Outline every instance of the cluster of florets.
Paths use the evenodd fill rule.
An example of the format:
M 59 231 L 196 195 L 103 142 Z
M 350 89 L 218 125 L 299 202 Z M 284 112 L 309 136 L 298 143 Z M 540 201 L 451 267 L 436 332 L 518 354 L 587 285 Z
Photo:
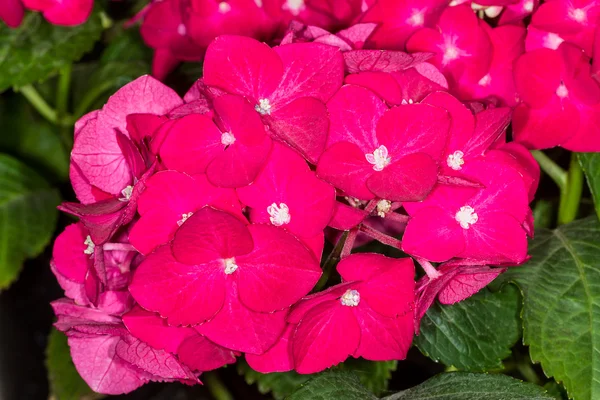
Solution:
M 243 36 L 220 36 L 207 47 L 203 76 L 183 98 L 150 76 L 142 77 L 120 89 L 102 109 L 86 115 L 76 124 L 70 171 L 72 184 L 80 203 L 65 203 L 60 208 L 81 218 L 62 233 L 55 243 L 52 267 L 68 298 L 53 303 L 58 319 L 56 326 L 68 335 L 75 367 L 95 391 L 114 394 L 130 391 L 149 381 L 199 382 L 200 373 L 234 362 L 242 354 L 255 371 L 315 373 L 355 356 L 375 361 L 404 359 L 421 318 L 437 296 L 442 303 L 455 303 L 475 293 L 510 265 L 522 263 L 527 257 L 527 235 L 534 234 L 530 206 L 540 174 L 537 165 L 523 145 L 505 140 L 512 109 L 489 102 L 463 103 L 450 93 L 448 79 L 431 61 L 431 54 L 360 49 L 373 33 L 374 24 L 357 25 L 336 35 L 314 28 L 293 26 L 276 48 Z M 355 250 L 372 239 L 401 250 L 413 258 L 394 258 Z M 425 275 L 416 283 L 414 260 L 423 268 Z M 326 241 L 335 249 L 324 251 Z
M 70 26 L 82 24 L 87 20 L 91 13 L 94 5 L 94 0 L 2 0 L 0 3 L 0 20 L 4 21 L 9 27 L 16 28 L 21 24 L 26 10 L 41 12 L 46 20 L 55 25 Z

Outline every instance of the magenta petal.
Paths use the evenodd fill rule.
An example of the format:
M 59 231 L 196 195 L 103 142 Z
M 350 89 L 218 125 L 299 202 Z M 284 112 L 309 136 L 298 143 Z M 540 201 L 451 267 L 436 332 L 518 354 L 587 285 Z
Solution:
M 325 102 L 341 87 L 344 74 L 343 58 L 340 50 L 335 47 L 318 43 L 296 43 L 273 48 L 283 62 L 284 74 L 280 85 L 270 98 L 275 104 L 284 104 L 301 97 L 313 97 Z
M 316 164 L 324 149 L 327 141 L 327 134 L 329 126 L 329 121 L 325 104 L 317 99 L 309 97 L 304 97 L 295 100 L 273 112 L 270 116 L 265 116 L 264 119 L 268 124 L 271 129 L 273 136 L 287 143 L 292 147 L 299 151 L 311 163 Z
M 473 134 L 465 148 L 464 154 L 469 157 L 473 157 L 481 155 L 500 137 L 504 134 L 510 121 L 511 113 L 512 109 L 504 107 L 499 107 L 481 111 L 475 115 L 476 122 Z
M 561 83 L 561 76 L 564 68 L 562 60 L 558 52 L 548 49 L 539 49 L 525 54 L 518 58 L 514 65 L 514 74 L 516 87 L 520 98 L 526 103 L 532 107 L 537 108 L 543 107 L 552 97 Z
M 129 290 L 138 303 L 146 309 L 159 312 L 161 316 L 168 318 L 170 324 L 177 325 L 183 324 L 187 325 L 201 323 L 213 317 L 222 306 L 225 296 L 225 282 L 226 278 L 222 266 L 222 261 L 216 261 L 205 264 L 195 265 L 187 265 L 177 262 L 171 254 L 169 244 L 159 248 L 142 262 L 135 272 Z
M 394 317 L 405 314 L 413 308 L 414 294 L 414 265 L 412 259 L 408 258 L 399 259 L 391 258 L 378 254 L 363 253 L 365 254 L 353 254 L 345 258 L 338 264 L 337 269 L 344 281 L 362 281 L 357 287 L 361 297 L 375 312 L 387 317 Z
M 255 354 L 261 354 L 268 350 L 278 339 L 285 329 L 285 318 L 287 310 L 268 313 L 261 313 L 253 311 L 246 307 L 239 301 L 237 283 L 228 282 L 227 297 L 221 311 L 210 321 L 196 327 L 197 331 L 219 345 L 233 350 Z
M 57 271 L 69 280 L 79 283 L 83 283 L 88 270 L 92 265 L 92 254 L 88 254 L 84 253 L 88 247 L 86 243 L 87 232 L 81 223 L 68 225 L 65 229 L 57 238 L 54 244 L 53 251 L 53 264 Z
M 221 35 L 211 43 L 207 50 L 204 63 L 204 84 L 211 86 L 216 86 L 231 93 L 249 97 L 253 102 L 269 97 L 280 84 L 283 74 L 283 64 L 278 54 L 267 45 L 249 37 Z
M 330 116 L 330 125 L 329 136 L 327 140 L 327 146 L 330 147 L 334 144 L 342 141 L 356 144 L 364 153 L 371 152 L 378 147 L 376 132 L 377 123 L 388 109 L 382 100 L 369 90 L 359 86 L 351 85 L 344 85 L 327 104 L 327 108 Z
M 370 309 L 368 305 L 359 304 L 354 310 L 355 315 L 360 327 L 361 333 L 360 343 L 353 355 L 355 357 L 362 357 L 369 360 L 375 361 L 398 360 L 405 359 L 412 342 L 413 334 L 413 313 L 411 312 L 396 318 L 384 317 Z
M 247 307 L 257 312 L 270 312 L 290 306 L 311 290 L 321 275 L 321 270 L 317 261 L 311 252 L 297 239 L 279 228 L 266 225 L 251 225 L 248 227 L 254 242 L 254 250 L 250 253 L 243 256 L 236 257 L 240 301 Z
M 169 326 L 166 319 L 160 317 L 158 314 L 147 311 L 137 306 L 122 317 L 124 324 L 132 335 L 157 349 L 163 349 L 171 353 L 175 353 L 183 341 L 188 337 L 197 335 L 193 328 Z
M 410 67 L 414 60 L 413 56 L 407 53 L 398 51 L 366 50 L 355 50 L 344 53 L 344 59 L 347 71 L 352 74 L 355 73 L 370 71 L 371 72 L 390 72 L 399 71 Z
M 488 213 L 480 213 L 478 221 L 464 232 L 465 240 L 465 249 L 456 256 L 463 258 L 469 258 L 491 260 L 496 264 L 503 263 L 511 263 L 518 264 L 524 261 L 527 255 L 527 235 L 521 224 L 515 218 L 508 214 L 498 212 Z
M 290 340 L 295 329 L 295 325 L 288 325 L 284 333 L 272 348 L 263 354 L 258 355 L 250 354 L 246 354 L 245 358 L 249 365 L 252 369 L 261 373 L 285 372 L 293 369 L 293 361 L 291 351 Z
M 442 108 L 426 104 L 412 104 L 393 108 L 384 114 L 377 126 L 377 138 L 380 144 L 385 144 L 392 159 L 392 163 L 396 161 L 393 157 L 419 152 L 425 153 L 435 160 L 439 160 L 446 145 L 451 121 L 448 112 Z
M 317 175 L 322 179 L 332 184 L 336 187 L 342 190 L 348 195 L 364 200 L 371 200 L 374 196 L 367 187 L 366 182 L 369 177 L 374 173 L 373 166 L 366 160 L 365 155 L 356 144 L 345 142 L 339 142 L 327 149 L 322 156 L 317 167 Z
M 437 181 L 438 165 L 430 156 L 424 153 L 414 153 L 403 157 L 380 171 L 373 173 L 367 180 L 366 184 L 370 191 L 380 198 L 387 199 L 391 201 L 421 201 L 430 193 Z
M 204 263 L 215 260 L 221 261 L 225 259 L 246 254 L 252 251 L 254 244 L 248 228 L 237 218 L 231 214 L 209 207 L 205 207 L 191 215 L 176 233 L 172 246 L 173 254 L 178 261 L 188 264 Z
M 286 319 L 289 324 L 297 324 L 301 321 L 305 314 L 317 305 L 324 302 L 332 300 L 337 300 L 349 289 L 355 286 L 357 282 L 345 282 L 328 288 L 320 292 L 315 293 L 305 297 L 298 302 L 292 307 L 290 312 Z
M 338 364 L 354 353 L 358 347 L 361 336 L 360 328 L 351 308 L 343 305 L 337 300 L 330 300 L 317 305 L 305 314 L 297 328 L 292 340 L 292 347 L 295 369 L 298 373 L 305 374 L 315 373 Z
M 437 91 L 428 95 L 422 102 L 434 106 L 447 110 L 451 118 L 451 125 L 448 147 L 452 153 L 452 148 L 461 149 L 463 146 L 472 136 L 475 124 L 475 120 L 472 112 L 457 99 L 449 93 Z
M 163 162 L 167 168 L 191 174 L 204 173 L 207 166 L 224 148 L 221 142 L 221 133 L 212 120 L 212 119 L 205 115 L 192 114 L 177 121 L 171 128 L 160 149 L 160 155 Z
M 116 395 L 130 392 L 141 386 L 148 381 L 148 377 L 117 356 L 116 347 L 121 338 L 117 336 L 97 335 L 88 335 L 83 337 L 70 337 L 68 341 L 73 361 L 79 373 L 93 391 L 100 393 Z
M 340 202 L 336 201 L 335 203 L 334 214 L 329 222 L 329 226 L 335 229 L 345 231 L 349 230 L 356 226 L 364 220 L 368 215 L 364 210 L 358 209 Z
M 186 381 L 197 382 L 197 379 L 190 369 L 181 363 L 174 355 L 163 350 L 154 349 L 146 343 L 131 336 L 124 336 L 117 344 L 116 349 L 116 353 L 118 357 L 143 371 L 160 378 L 168 380 L 182 380 Z
M 216 344 L 194 331 L 194 335 L 189 336 L 182 342 L 177 351 L 180 360 L 191 369 L 197 371 L 208 371 L 216 369 L 229 364 L 235 363 L 236 359 L 234 352 Z
M 402 250 L 409 254 L 427 259 L 436 262 L 442 262 L 460 254 L 465 248 L 465 242 L 460 225 L 446 212 L 439 208 L 435 207 L 428 207 L 422 209 L 411 217 L 405 231 L 402 241 Z
M 0 5 L 0 19 L 6 23 L 9 27 L 14 28 L 18 27 L 21 23 L 23 19 L 24 15 L 24 8 L 20 0 L 9 0 Z
M 348 75 L 345 79 L 345 83 L 352 85 L 360 86 L 366 88 L 375 93 L 389 104 L 400 105 L 403 99 L 402 92 L 396 80 L 391 74 L 382 72 L 362 72 Z M 347 110 L 351 112 L 355 110 Z

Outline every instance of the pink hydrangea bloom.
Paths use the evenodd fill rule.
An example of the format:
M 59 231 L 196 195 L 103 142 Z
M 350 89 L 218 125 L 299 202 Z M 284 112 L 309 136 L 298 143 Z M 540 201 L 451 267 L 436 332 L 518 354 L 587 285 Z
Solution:
M 58 25 L 70 26 L 82 24 L 89 18 L 93 8 L 94 0 L 21 0 L 26 8 L 43 13 L 44 18 L 53 24 Z
M 414 267 L 411 259 L 393 259 L 377 254 L 354 254 L 342 260 L 337 269 L 345 282 L 326 291 L 304 299 L 296 305 L 288 318 L 289 323 L 298 325 L 289 341 L 294 368 L 298 373 L 314 373 L 344 361 L 348 356 L 359 357 L 378 361 L 405 358 L 412 340 L 413 318 L 412 312 L 414 295 Z
M 534 50 L 521 56 L 515 64 L 515 80 L 518 93 L 523 102 L 516 109 L 513 115 L 513 124 L 515 140 L 530 148 L 538 149 L 552 147 L 559 145 L 573 151 L 600 151 L 600 131 L 596 122 L 600 105 L 600 87 L 597 81 L 592 78 L 589 60 L 580 49 L 568 43 L 562 43 L 557 50 L 543 49 Z
M 325 146 L 328 124 L 324 102 L 328 100 L 341 85 L 343 78 L 343 62 L 340 49 L 319 43 L 297 43 L 280 46 L 273 49 L 252 39 L 238 36 L 220 36 L 208 48 L 204 65 L 204 83 L 247 98 L 275 137 L 287 143 L 301 152 L 309 161 L 316 163 Z
M 405 203 L 404 206 L 411 217 L 402 240 L 402 248 L 409 254 L 437 262 L 442 262 L 454 257 L 487 260 L 496 263 L 520 263 L 527 257 L 526 232 L 522 226 L 528 213 L 528 193 L 520 173 L 507 165 L 483 159 L 474 161 L 465 166 L 464 173 L 484 185 L 483 189 L 443 185 L 438 185 L 425 201 L 418 203 Z
M 232 349 L 254 353 L 264 352 L 278 337 L 282 331 L 284 314 L 275 311 L 287 308 L 310 290 L 319 278 L 321 272 L 316 260 L 310 251 L 294 237 L 277 227 L 265 225 L 246 225 L 233 215 L 206 206 L 185 221 L 176 233 L 172 246 L 163 246 L 147 257 L 136 270 L 130 290 L 134 297 L 144 308 L 155 311 L 168 318 L 171 324 L 201 324 L 197 330 L 216 343 Z M 222 329 L 224 325 L 235 326 L 244 321 L 257 335 L 249 335 L 242 330 Z M 165 297 L 165 285 L 168 281 L 173 293 Z
M 446 111 L 437 107 L 421 104 L 411 104 L 390 109 L 374 94 L 368 90 L 357 86 L 346 85 L 328 102 L 331 125 L 326 151 L 320 159 L 317 170 L 319 176 L 351 196 L 364 200 L 368 200 L 377 197 L 394 201 L 418 201 L 425 198 L 437 181 L 438 163 L 446 142 L 450 120 Z
M 237 189 L 241 202 L 250 208 L 249 213 L 252 222 L 269 224 L 283 228 L 294 234 L 313 250 L 317 258 L 320 258 L 323 247 L 323 231 L 332 216 L 335 198 L 335 190 L 332 186 L 317 178 L 305 161 L 298 153 L 281 144 L 276 143 L 271 153 L 269 160 L 254 183 L 248 186 Z M 315 248 L 309 244 L 316 242 Z
M 210 182 L 216 186 L 229 187 L 245 186 L 254 181 L 265 162 L 271 148 L 271 141 L 259 116 L 252 105 L 242 97 L 230 95 L 223 95 L 212 100 L 215 112 L 214 118 L 207 114 L 191 114 L 180 119 L 173 124 L 160 150 L 161 159 L 167 168 L 191 174 L 205 173 Z

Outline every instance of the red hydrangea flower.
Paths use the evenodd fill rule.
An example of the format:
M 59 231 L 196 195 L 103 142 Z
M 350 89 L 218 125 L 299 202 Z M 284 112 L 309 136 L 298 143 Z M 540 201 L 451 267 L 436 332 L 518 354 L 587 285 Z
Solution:
M 338 0 L 334 1 L 328 0 L 262 0 L 261 3 L 267 12 L 271 17 L 279 22 L 282 27 L 287 27 L 291 21 L 297 21 L 309 25 L 313 25 L 327 30 L 334 31 L 342 29 L 351 24 L 361 14 L 363 1 L 361 0 Z
M 297 43 L 280 46 L 273 49 L 250 38 L 234 36 L 220 36 L 208 48 L 204 65 L 204 83 L 247 98 L 275 137 L 286 142 L 301 152 L 309 161 L 316 163 L 325 146 L 328 125 L 327 112 L 324 102 L 328 100 L 341 85 L 343 78 L 343 61 L 339 48 L 317 43 Z
M 439 0 L 416 1 L 412 0 L 380 0 L 373 5 L 362 17 L 361 22 L 370 22 L 378 24 L 378 28 L 367 44 L 368 48 L 383 49 L 404 50 L 407 39 L 415 32 L 424 27 L 433 28 L 437 22 L 442 12 L 447 5 L 447 1 Z
M 129 238 L 133 246 L 143 254 L 148 254 L 157 247 L 171 240 L 177 229 L 198 210 L 208 205 L 238 215 L 242 218 L 240 211 L 241 207 L 234 190 L 230 189 L 217 188 L 209 183 L 204 175 L 191 176 L 173 171 L 162 171 L 152 176 L 146 183 L 146 189 L 138 200 L 138 211 L 141 217 L 134 225 L 129 234 Z
M 209 114 L 191 114 L 182 118 L 173 124 L 160 150 L 161 159 L 167 168 L 191 174 L 205 173 L 212 184 L 224 187 L 236 187 L 245 186 L 254 181 L 267 159 L 271 146 L 271 141 L 259 116 L 254 107 L 241 97 L 230 95 L 223 95 L 212 100 L 215 113 L 214 121 Z
M 156 349 L 132 336 L 122 324 L 121 319 L 104 313 L 100 311 L 78 306 L 65 299 L 51 303 L 59 321 L 54 325 L 69 337 L 68 341 L 73 361 L 79 373 L 93 391 L 105 394 L 118 394 L 127 393 L 150 381 L 179 381 L 191 384 L 197 383 L 198 379 L 193 372 L 172 354 L 164 350 Z
M 314 373 L 344 361 L 348 356 L 359 357 L 377 361 L 405 358 L 412 340 L 413 321 L 414 277 L 414 266 L 411 259 L 393 259 L 377 254 L 354 254 L 342 260 L 336 268 L 345 282 L 327 290 L 304 299 L 295 306 L 288 318 L 288 322 L 297 326 L 290 339 L 291 353 L 295 370 L 300 373 Z
M 317 170 L 318 176 L 329 182 L 349 195 L 365 201 L 377 197 L 393 201 L 419 201 L 426 197 L 437 181 L 438 163 L 446 142 L 450 120 L 446 111 L 440 108 L 423 104 L 406 105 L 390 109 L 374 94 L 368 90 L 357 86 L 346 85 L 327 103 L 331 124 L 326 151 L 320 159 Z
M 93 8 L 94 0 L 22 0 L 25 7 L 31 10 L 42 12 L 45 19 L 51 23 L 57 25 L 72 26 L 84 23 L 89 17 Z
M 172 246 L 163 246 L 147 257 L 136 270 L 130 291 L 141 306 L 159 313 L 167 318 L 170 324 L 203 324 L 196 328 L 215 343 L 234 350 L 261 353 L 270 347 L 282 333 L 284 313 L 274 311 L 286 309 L 310 290 L 317 281 L 321 273 L 316 259 L 296 238 L 277 227 L 265 225 L 246 225 L 231 214 L 205 206 L 186 220 L 175 234 Z M 256 334 L 248 335 L 249 330 Z
M 461 88 L 459 83 L 462 79 L 471 82 L 478 82 L 488 71 L 491 63 L 493 46 L 487 33 L 483 26 L 484 22 L 479 19 L 466 4 L 454 7 L 449 7 L 444 10 L 435 28 L 422 28 L 412 35 L 407 43 L 407 49 L 411 52 L 418 51 L 435 53 L 434 57 L 430 61 L 444 73 L 449 82 L 452 89 L 460 92 Z
M 538 149 L 551 147 L 559 145 L 573 151 L 600 151 L 600 130 L 597 123 L 600 107 L 600 85 L 591 77 L 591 67 L 588 59 L 581 50 L 570 44 L 564 43 L 559 46 L 558 50 L 540 49 L 527 53 L 520 57 L 515 64 L 515 80 L 518 92 L 523 103 L 517 107 L 513 115 L 514 139 L 530 148 Z
M 6 23 L 9 27 L 14 28 L 18 27 L 21 23 L 23 19 L 24 15 L 24 7 L 21 2 L 21 0 L 5 0 L 0 5 L 0 19 Z
M 265 223 L 284 228 L 298 237 L 314 252 L 316 257 L 320 259 L 324 242 L 323 231 L 332 216 L 335 199 L 335 188 L 317 178 L 309 168 L 305 160 L 294 151 L 281 144 L 276 143 L 273 148 L 269 160 L 255 182 L 248 186 L 236 190 L 242 203 L 249 207 L 251 221 L 255 223 Z
M 484 260 L 495 263 L 520 263 L 526 258 L 527 252 L 526 232 L 522 226 L 528 213 L 528 194 L 521 174 L 509 166 L 496 162 L 481 160 L 476 160 L 465 165 L 463 173 L 484 185 L 483 189 L 445 185 L 438 185 L 426 199 L 419 203 L 405 203 L 404 207 L 411 216 L 402 240 L 402 249 L 409 254 L 437 262 L 442 262 L 454 257 Z

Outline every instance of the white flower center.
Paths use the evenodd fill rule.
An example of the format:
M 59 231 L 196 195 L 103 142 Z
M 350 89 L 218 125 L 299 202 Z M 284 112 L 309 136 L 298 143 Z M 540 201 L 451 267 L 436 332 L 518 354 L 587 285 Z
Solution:
M 259 104 L 255 106 L 255 110 L 261 114 L 263 115 L 267 114 L 270 115 L 271 113 L 271 105 L 269 100 L 267 99 L 259 99 Z
M 554 33 L 549 33 L 543 37 L 543 43 L 544 47 L 551 49 L 556 50 L 564 40 L 558 34 Z
M 123 196 L 124 197 L 117 199 L 120 201 L 124 201 L 122 202 L 128 201 L 130 200 L 133 190 L 133 186 L 131 185 L 129 185 L 121 191 L 121 193 Z
M 568 96 L 569 92 L 565 85 L 563 84 L 562 84 L 557 88 L 556 93 L 556 95 L 561 98 L 564 98 Z
M 236 271 L 238 269 L 238 265 L 235 263 L 235 259 L 233 258 L 224 259 L 225 270 L 224 268 L 224 270 L 225 274 L 229 275 Z
M 187 30 L 185 24 L 182 23 L 178 25 L 177 29 L 177 33 L 181 36 L 185 36 L 187 32 Z
M 84 243 L 88 247 L 82 252 L 87 255 L 91 255 L 93 254 L 95 249 L 95 245 L 92 240 L 91 238 L 92 237 L 88 235 L 85 240 Z
M 382 171 L 386 166 L 390 164 L 391 159 L 388 155 L 388 151 L 385 145 L 381 145 L 371 154 L 364 154 L 368 162 L 373 165 L 373 169 L 376 171 Z
M 254 0 L 255 3 L 258 8 L 262 8 L 263 6 L 263 1 L 261 0 Z
M 283 4 L 282 9 L 285 10 L 289 11 L 292 15 L 296 16 L 298 15 L 306 8 L 304 0 L 288 0 Z
M 177 225 L 180 226 L 189 218 L 193 215 L 193 212 L 190 212 L 182 214 L 182 218 L 178 221 L 177 220 Z
M 391 208 L 391 202 L 388 200 L 383 199 L 378 201 L 377 206 L 377 215 L 381 217 L 382 218 L 384 218 L 386 214 L 390 212 Z
M 527 12 L 532 12 L 534 7 L 534 2 L 532 1 L 526 1 L 523 5 L 523 10 Z
M 486 86 L 490 84 L 491 82 L 491 75 L 488 73 L 479 80 L 478 84 L 482 86 Z
M 270 220 L 273 225 L 277 226 L 281 226 L 289 223 L 291 219 L 291 216 L 289 211 L 289 207 L 284 203 L 280 203 L 279 206 L 275 203 L 267 207 L 267 211 L 270 216 Z
M 341 296 L 340 300 L 341 304 L 345 306 L 354 307 L 359 305 L 360 301 L 360 295 L 358 291 L 356 290 L 348 290 Z
M 224 14 L 230 11 L 231 9 L 231 7 L 227 2 L 223 1 L 224 2 L 220 2 L 218 6 L 219 10 L 220 13 Z
M 447 165 L 454 170 L 460 170 L 462 169 L 462 165 L 464 165 L 464 160 L 463 158 L 464 154 L 462 151 L 458 150 L 451 154 L 447 157 Z
M 455 219 L 460 225 L 463 229 L 469 229 L 470 226 L 474 224 L 478 221 L 478 215 L 474 211 L 474 209 L 470 206 L 464 206 L 459 209 L 455 216 Z
M 221 143 L 225 146 L 229 146 L 235 143 L 236 139 L 234 135 L 230 132 L 223 132 L 221 136 Z
M 444 51 L 443 59 L 442 62 L 444 65 L 458 58 L 459 56 L 459 51 L 457 47 L 453 45 L 449 45 Z
M 485 15 L 490 18 L 495 18 L 502 12 L 503 8 L 502 6 L 488 6 L 490 7 L 486 7 L 484 11 Z
M 424 23 L 424 15 L 422 11 L 420 10 L 413 10 L 413 14 L 411 16 L 407 21 L 409 25 L 416 26 L 422 26 Z
M 401 105 L 413 104 L 414 103 L 412 99 L 408 99 L 408 101 L 405 99 L 403 99 L 401 103 Z
M 586 22 L 587 18 L 586 12 L 582 9 L 571 9 L 568 14 L 571 18 L 580 23 Z

